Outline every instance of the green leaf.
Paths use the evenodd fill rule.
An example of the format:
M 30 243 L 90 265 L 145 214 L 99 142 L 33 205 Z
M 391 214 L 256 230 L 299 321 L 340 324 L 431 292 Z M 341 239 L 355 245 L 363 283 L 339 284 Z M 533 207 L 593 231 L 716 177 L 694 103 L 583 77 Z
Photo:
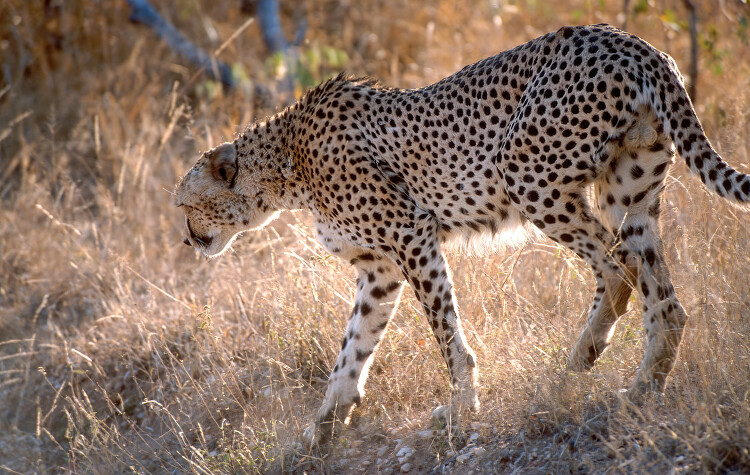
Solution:
M 633 10 L 635 14 L 637 14 L 646 13 L 650 7 L 648 1 L 649 0 L 639 0 L 637 4 L 635 5 Z

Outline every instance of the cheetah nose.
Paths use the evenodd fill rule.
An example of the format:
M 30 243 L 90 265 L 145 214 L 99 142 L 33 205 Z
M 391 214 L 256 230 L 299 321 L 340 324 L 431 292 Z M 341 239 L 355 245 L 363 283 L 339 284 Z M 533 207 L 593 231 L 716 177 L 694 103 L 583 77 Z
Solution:
M 183 243 L 187 245 L 192 247 L 192 246 L 189 240 L 187 239 L 189 238 L 185 238 L 183 241 Z

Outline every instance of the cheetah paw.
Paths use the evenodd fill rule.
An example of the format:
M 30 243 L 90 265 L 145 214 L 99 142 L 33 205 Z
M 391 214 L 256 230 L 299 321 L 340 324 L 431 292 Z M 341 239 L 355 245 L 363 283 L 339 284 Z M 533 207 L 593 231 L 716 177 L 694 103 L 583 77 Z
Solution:
M 431 419 L 433 426 L 441 429 L 447 427 L 454 427 L 458 425 L 460 421 L 460 415 L 454 412 L 450 405 L 442 405 L 434 409 L 431 415 Z
M 319 442 L 317 435 L 318 429 L 318 424 L 312 423 L 306 427 L 301 436 L 301 441 L 302 445 L 305 450 L 309 450 L 317 446 Z
M 300 441 L 307 450 L 317 449 L 333 439 L 335 434 L 336 434 L 341 430 L 342 424 L 340 423 L 310 423 L 305 429 L 300 437 Z

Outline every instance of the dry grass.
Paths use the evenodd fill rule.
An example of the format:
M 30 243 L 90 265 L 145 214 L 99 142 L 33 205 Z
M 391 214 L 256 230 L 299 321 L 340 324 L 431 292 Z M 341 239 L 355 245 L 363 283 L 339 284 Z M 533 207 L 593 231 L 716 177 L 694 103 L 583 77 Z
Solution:
M 446 372 L 414 298 L 408 293 L 375 361 L 363 406 L 355 412 L 354 423 L 320 460 L 295 454 L 295 441 L 321 400 L 353 297 L 351 268 L 329 256 L 314 242 L 307 214 L 288 215 L 264 231 L 244 236 L 229 255 L 207 262 L 182 243 L 182 217 L 170 203 L 170 188 L 201 151 L 230 137 L 245 124 L 270 112 L 258 107 L 249 80 L 272 84 L 274 72 L 255 26 L 240 35 L 221 54 L 247 81 L 239 91 L 225 92 L 187 68 L 146 29 L 128 23 L 125 3 L 0 1 L 0 438 L 0 469 L 12 472 L 153 473 L 274 471 L 297 468 L 346 472 L 363 467 L 377 472 L 376 451 L 400 438 L 419 448 L 415 470 L 429 470 L 462 442 L 441 436 L 420 443 L 414 432 L 427 427 L 429 411 L 449 398 Z M 613 346 L 590 374 L 568 374 L 564 361 L 585 317 L 594 284 L 583 262 L 545 241 L 502 256 L 450 257 L 467 334 L 480 359 L 483 408 L 474 427 L 488 451 L 473 462 L 476 470 L 539 472 L 580 471 L 649 471 L 742 472 L 750 470 L 750 250 L 747 212 L 730 207 L 703 189 L 681 163 L 674 169 L 666 195 L 663 231 L 678 295 L 691 317 L 666 397 L 630 409 L 617 405 L 614 393 L 629 383 L 642 354 L 643 340 L 638 311 L 631 311 L 620 322 Z M 469 8 L 462 2 L 339 2 L 315 0 L 306 8 L 310 26 L 302 57 L 311 82 L 344 68 L 404 87 L 425 85 L 468 63 L 569 23 L 621 22 L 618 2 L 483 2 Z M 699 2 L 704 40 L 696 107 L 714 145 L 735 168 L 750 173 L 750 55 L 747 6 L 735 1 L 715 2 Z M 209 51 L 216 48 L 246 20 L 233 0 L 187 0 L 158 6 L 169 19 Z M 687 30 L 664 27 L 686 16 L 679 1 L 667 0 L 657 7 L 640 1 L 647 11 L 630 18 L 630 30 L 671 53 L 687 72 Z M 662 5 L 675 11 L 659 18 Z

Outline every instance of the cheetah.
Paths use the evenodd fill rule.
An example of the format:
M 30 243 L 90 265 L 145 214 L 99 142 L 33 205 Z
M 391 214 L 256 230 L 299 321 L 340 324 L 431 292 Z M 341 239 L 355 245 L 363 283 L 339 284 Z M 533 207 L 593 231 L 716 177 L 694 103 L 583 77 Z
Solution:
M 604 351 L 634 289 L 640 295 L 647 338 L 644 356 L 627 396 L 637 399 L 647 391 L 661 391 L 674 364 L 687 315 L 677 298 L 664 257 L 658 222 L 666 176 L 678 153 L 707 188 L 737 204 L 750 203 L 750 177 L 729 167 L 706 139 L 674 60 L 637 37 L 605 24 L 564 28 L 473 64 L 430 86 L 409 90 L 381 87 L 371 80 L 340 75 L 309 91 L 295 104 L 204 154 L 176 187 L 176 204 L 185 210 L 186 242 L 208 257 L 222 254 L 240 232 L 261 228 L 284 209 L 311 210 L 318 238 L 327 251 L 351 263 L 357 270 L 355 305 L 320 409 L 303 436 L 312 444 L 325 442 L 361 400 L 370 364 L 408 282 L 423 308 L 448 369 L 451 386 L 451 404 L 437 408 L 433 415 L 447 421 L 478 408 L 476 357 L 464 335 L 449 270 L 440 244 L 460 236 L 540 231 L 590 264 L 597 285 L 585 325 L 569 356 L 569 369 L 587 371 Z

